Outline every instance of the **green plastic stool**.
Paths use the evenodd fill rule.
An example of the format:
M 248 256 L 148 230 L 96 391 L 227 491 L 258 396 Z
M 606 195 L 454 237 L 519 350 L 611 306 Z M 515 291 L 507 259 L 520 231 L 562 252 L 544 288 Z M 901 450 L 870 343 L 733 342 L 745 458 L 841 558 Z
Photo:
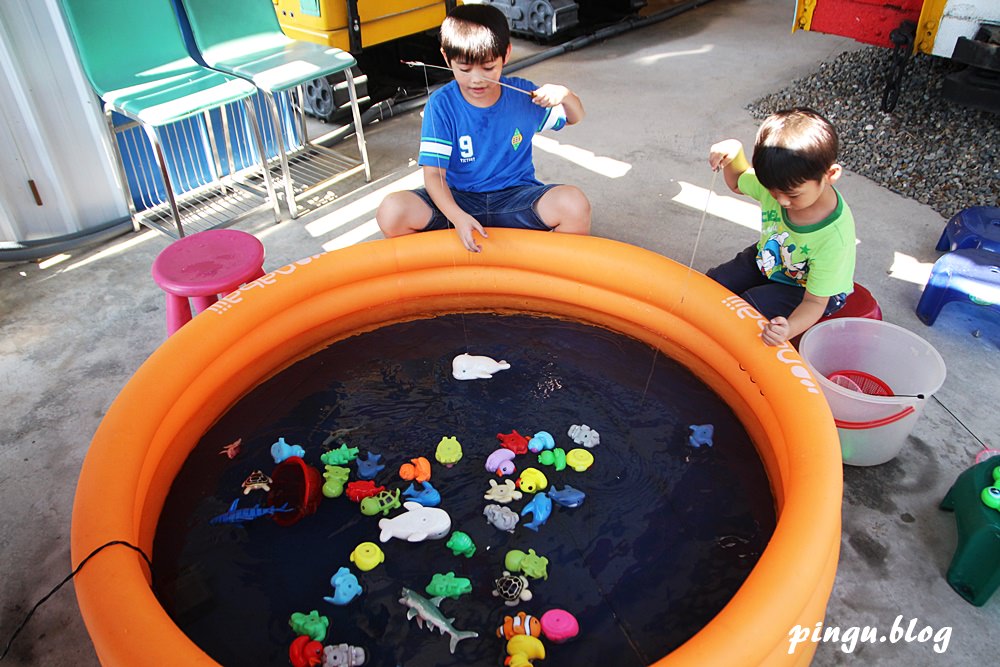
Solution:
M 985 604 L 1000 584 L 1000 511 L 987 506 L 982 499 L 983 489 L 994 485 L 993 469 L 1000 465 L 1000 456 L 992 456 L 961 473 L 940 504 L 940 509 L 954 511 L 957 526 L 958 543 L 946 576 L 948 582 L 956 592 L 973 605 L 980 606 Z

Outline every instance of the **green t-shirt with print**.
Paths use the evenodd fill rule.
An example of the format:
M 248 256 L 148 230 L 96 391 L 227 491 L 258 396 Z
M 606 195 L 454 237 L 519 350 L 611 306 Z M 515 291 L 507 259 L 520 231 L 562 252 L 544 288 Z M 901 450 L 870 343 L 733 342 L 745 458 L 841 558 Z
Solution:
M 761 207 L 761 236 L 757 246 L 757 264 L 763 275 L 770 280 L 803 287 L 817 297 L 830 297 L 841 293 L 850 294 L 853 290 L 853 277 L 856 259 L 854 219 L 849 208 L 838 191 L 836 209 L 822 221 L 809 225 L 796 225 L 788 220 L 786 211 L 759 181 L 752 169 L 743 173 L 738 180 L 739 190 L 759 202 Z

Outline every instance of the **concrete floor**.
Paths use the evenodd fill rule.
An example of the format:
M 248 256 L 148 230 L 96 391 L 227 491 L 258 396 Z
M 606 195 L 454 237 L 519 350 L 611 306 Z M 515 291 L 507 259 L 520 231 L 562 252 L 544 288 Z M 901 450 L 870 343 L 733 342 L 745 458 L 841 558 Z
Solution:
M 846 468 L 841 561 L 826 622 L 843 630 L 870 625 L 888 635 L 898 615 L 905 626 L 916 618 L 915 633 L 928 625 L 937 636 L 951 628 L 946 653 L 933 652 L 932 641 L 865 644 L 847 654 L 839 644 L 819 644 L 814 665 L 984 664 L 996 658 L 990 637 L 1000 630 L 1000 599 L 976 609 L 954 593 L 943 578 L 956 544 L 954 519 L 936 507 L 957 474 L 971 463 L 980 446 L 943 405 L 983 439 L 996 441 L 999 420 L 979 397 L 997 394 L 1000 374 L 1000 319 L 986 311 L 950 306 L 933 327 L 926 327 L 913 315 L 944 219 L 930 208 L 902 198 L 850 172 L 839 184 L 858 221 L 859 250 L 857 279 L 878 297 L 887 320 L 923 336 L 944 356 L 949 375 L 896 460 L 874 468 Z M 727 136 L 751 142 L 756 125 L 743 106 L 816 69 L 819 63 L 859 44 L 844 39 L 812 33 L 789 33 L 793 3 L 768 0 L 716 0 L 705 6 L 662 23 L 533 66 L 519 73 L 538 82 L 561 82 L 581 94 L 589 114 L 582 124 L 548 136 L 535 152 L 541 180 L 579 184 L 594 206 L 594 234 L 636 244 L 687 264 L 692 258 L 706 189 L 713 179 L 705 163 L 709 144 Z M 148 231 L 76 252 L 58 262 L 6 265 L 0 268 L 0 377 L 6 397 L 0 423 L 0 551 L 5 570 L 0 583 L 0 641 L 4 646 L 29 609 L 69 572 L 69 530 L 75 482 L 91 436 L 118 390 L 164 338 L 164 297 L 149 277 L 150 262 L 170 240 Z M 412 112 L 367 129 L 375 182 L 353 181 L 336 186 L 336 201 L 318 197 L 305 217 L 273 226 L 263 215 L 237 225 L 258 234 L 267 248 L 266 269 L 324 250 L 377 237 L 372 211 L 385 192 L 410 186 L 420 116 Z M 70 586 L 65 586 L 40 609 L 17 640 L 5 662 L 10 665 L 97 665 Z M 707 217 L 693 266 L 701 271 L 730 256 L 755 238 L 753 230 L 732 222 L 721 212 Z

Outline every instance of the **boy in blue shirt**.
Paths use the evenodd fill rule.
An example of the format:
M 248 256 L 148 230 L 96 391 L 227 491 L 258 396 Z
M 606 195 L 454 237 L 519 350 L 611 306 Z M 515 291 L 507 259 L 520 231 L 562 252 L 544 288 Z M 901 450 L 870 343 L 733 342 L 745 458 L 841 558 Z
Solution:
M 566 87 L 548 83 L 539 87 L 524 79 L 501 76 L 511 52 L 509 28 L 505 16 L 491 5 L 460 5 L 443 21 L 440 32 L 441 51 L 456 79 L 431 94 L 424 112 L 418 164 L 422 166 L 425 186 L 417 190 L 392 193 L 383 200 L 376 213 L 377 222 L 386 238 L 454 226 L 464 246 L 471 252 L 481 251 L 473 232 L 487 238 L 485 227 L 513 227 L 582 234 L 590 234 L 590 203 L 580 189 L 567 185 L 544 185 L 535 178 L 531 142 L 534 133 L 579 122 L 585 116 L 581 100 Z
M 769 345 L 779 345 L 803 332 L 822 318 L 840 309 L 853 289 L 856 241 L 854 219 L 848 206 L 834 186 L 843 171 L 837 161 L 838 141 L 835 129 L 823 116 L 808 108 L 795 108 L 774 113 L 763 122 L 756 136 L 751 167 L 738 140 L 730 139 L 712 145 L 708 162 L 715 171 L 721 167 L 727 184 L 736 194 L 747 194 L 761 204 L 761 233 L 759 241 L 740 252 L 735 258 L 708 271 L 707 275 L 743 298 L 771 321 L 762 329 L 762 340 Z

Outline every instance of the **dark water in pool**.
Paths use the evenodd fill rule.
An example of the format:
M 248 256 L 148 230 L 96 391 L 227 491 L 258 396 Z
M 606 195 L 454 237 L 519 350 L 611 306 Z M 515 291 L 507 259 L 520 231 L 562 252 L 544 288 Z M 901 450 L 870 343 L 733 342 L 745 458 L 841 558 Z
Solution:
M 286 665 L 293 634 L 287 623 L 292 612 L 317 610 L 331 619 L 326 644 L 350 643 L 365 648 L 372 666 L 501 665 L 506 643 L 494 635 L 504 616 L 520 610 L 539 616 L 550 608 L 565 608 L 580 620 L 581 636 L 563 645 L 546 642 L 546 666 L 643 665 L 662 657 L 702 628 L 730 599 L 751 570 L 774 530 L 773 502 L 763 468 L 748 437 L 727 405 L 683 367 L 639 341 L 598 328 L 559 320 L 526 316 L 454 315 L 390 326 L 342 341 L 298 363 L 250 392 L 207 433 L 175 479 L 154 542 L 155 591 L 177 625 L 215 659 L 226 666 Z M 365 517 L 348 498 L 324 499 L 316 513 L 285 529 L 266 518 L 240 525 L 208 525 L 239 495 L 241 508 L 263 500 L 263 494 L 241 495 L 241 483 L 253 469 L 273 470 L 269 449 L 279 436 L 306 449 L 306 461 L 321 470 L 320 453 L 341 443 L 382 454 L 387 466 L 375 480 L 390 489 L 408 486 L 397 474 L 399 465 L 421 454 L 432 461 L 433 479 L 455 529 L 469 533 L 479 548 L 471 559 L 452 555 L 442 539 L 410 544 L 394 539 L 382 545 L 387 561 L 367 574 L 352 566 L 365 592 L 346 607 L 336 607 L 322 600 L 333 592 L 329 580 L 360 541 L 378 541 L 378 517 Z M 512 535 L 488 525 L 482 514 L 491 475 L 482 467 L 499 433 L 549 431 L 564 450 L 575 446 L 566 434 L 570 425 L 583 422 L 601 433 L 593 468 L 583 473 L 537 465 L 530 454 L 517 457 L 518 468 L 538 466 L 559 489 L 568 483 L 588 494 L 579 508 L 556 508 L 537 534 L 519 524 Z M 480 638 L 462 641 L 452 657 L 448 637 L 417 628 L 398 601 L 403 585 L 422 593 L 434 573 L 452 571 L 473 581 L 473 593 L 440 605 L 458 629 L 479 631 Z M 491 592 L 508 550 L 517 548 L 549 557 L 548 580 L 531 581 L 532 601 L 506 608 Z M 451 377 L 451 358 L 467 349 L 470 353 L 508 360 L 513 367 L 488 380 L 459 382 Z M 432 460 L 439 439 L 456 435 L 465 457 L 450 470 Z M 714 447 L 697 449 L 687 444 L 689 424 L 715 424 Z M 231 461 L 218 450 L 238 437 L 243 439 L 242 453 Z M 519 513 L 528 496 L 509 505 Z M 330 446 L 323 446 L 334 432 L 341 434 Z

